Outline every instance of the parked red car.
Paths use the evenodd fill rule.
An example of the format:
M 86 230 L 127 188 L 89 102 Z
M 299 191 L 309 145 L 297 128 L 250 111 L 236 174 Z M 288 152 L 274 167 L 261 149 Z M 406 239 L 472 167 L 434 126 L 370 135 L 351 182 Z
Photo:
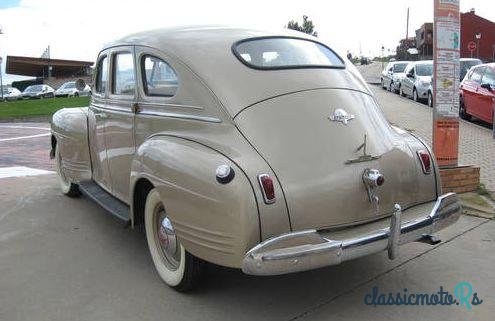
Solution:
M 462 119 L 469 119 L 473 116 L 486 122 L 493 124 L 495 105 L 495 63 L 486 64 L 478 65 L 470 69 L 460 85 L 460 105 L 459 114 Z

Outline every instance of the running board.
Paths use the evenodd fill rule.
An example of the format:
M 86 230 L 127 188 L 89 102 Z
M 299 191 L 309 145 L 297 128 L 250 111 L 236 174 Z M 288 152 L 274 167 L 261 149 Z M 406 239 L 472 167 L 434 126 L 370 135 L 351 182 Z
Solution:
M 101 187 L 93 181 L 86 181 L 78 183 L 79 188 L 82 193 L 90 198 L 106 210 L 116 217 L 128 224 L 130 224 L 130 210 L 129 206 L 124 203 L 116 198 Z

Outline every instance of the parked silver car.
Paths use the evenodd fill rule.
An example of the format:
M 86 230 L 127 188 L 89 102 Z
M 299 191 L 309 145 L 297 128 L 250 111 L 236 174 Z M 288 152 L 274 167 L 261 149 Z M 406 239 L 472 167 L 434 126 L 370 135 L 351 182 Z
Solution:
M 22 93 L 23 98 L 53 98 L 54 96 L 54 89 L 48 85 L 42 84 L 38 85 L 32 85 L 27 87 Z
M 381 87 L 390 91 L 397 92 L 399 85 L 401 79 L 405 76 L 404 71 L 410 61 L 394 61 L 390 62 L 382 72 L 381 79 Z
M 22 94 L 17 88 L 11 87 L 4 87 L 3 90 L 3 94 L 2 96 L 4 101 L 6 101 L 17 100 L 22 99 Z
M 91 89 L 89 85 L 85 85 L 84 89 L 80 90 L 76 87 L 76 82 L 74 81 L 70 81 L 61 85 L 55 92 L 55 96 L 58 97 L 70 97 L 87 96 L 91 95 Z
M 400 85 L 399 92 L 401 96 L 405 96 L 412 97 L 416 101 L 420 101 L 428 99 L 428 90 L 430 86 L 433 74 L 433 60 L 426 60 L 424 61 L 417 61 L 409 63 L 404 71 L 405 75 L 401 81 Z

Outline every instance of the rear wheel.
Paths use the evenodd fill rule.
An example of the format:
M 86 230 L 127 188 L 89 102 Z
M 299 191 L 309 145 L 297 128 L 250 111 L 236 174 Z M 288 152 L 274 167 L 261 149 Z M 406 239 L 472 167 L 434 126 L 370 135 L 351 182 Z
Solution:
M 419 102 L 419 99 L 418 94 L 416 88 L 413 88 L 413 99 L 415 102 Z
M 79 190 L 78 185 L 73 183 L 68 179 L 63 171 L 62 162 L 62 157 L 61 157 L 58 144 L 57 144 L 55 148 L 55 159 L 56 163 L 55 165 L 59 183 L 59 185 L 63 194 L 68 196 L 71 197 L 76 197 L 80 195 L 80 191 Z
M 403 91 L 402 86 L 399 86 L 399 93 L 401 97 L 405 97 L 406 96 L 404 92 Z
M 428 93 L 428 105 L 429 107 L 433 107 L 433 99 L 432 94 L 429 90 Z
M 75 92 L 74 95 L 74 97 L 79 97 L 79 93 L 77 92 Z
M 156 189 L 152 189 L 149 193 L 146 199 L 145 210 L 145 225 L 147 241 L 152 259 L 159 275 L 164 282 L 171 287 L 180 292 L 186 292 L 195 288 L 199 283 L 203 274 L 205 262 L 189 253 L 185 249 L 180 243 L 176 235 L 175 230 L 169 217 L 161 201 L 159 193 Z

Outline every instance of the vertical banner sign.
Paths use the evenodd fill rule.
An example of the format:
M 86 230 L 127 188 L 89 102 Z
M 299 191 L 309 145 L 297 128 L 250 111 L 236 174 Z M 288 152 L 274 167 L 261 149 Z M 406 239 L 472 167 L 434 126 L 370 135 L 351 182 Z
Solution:
M 440 167 L 456 167 L 458 163 L 459 123 L 458 115 L 459 105 L 459 87 L 460 67 L 459 63 L 460 53 L 460 27 L 459 0 L 434 0 L 434 61 L 433 84 L 434 110 L 433 108 L 433 149 L 438 163 Z

